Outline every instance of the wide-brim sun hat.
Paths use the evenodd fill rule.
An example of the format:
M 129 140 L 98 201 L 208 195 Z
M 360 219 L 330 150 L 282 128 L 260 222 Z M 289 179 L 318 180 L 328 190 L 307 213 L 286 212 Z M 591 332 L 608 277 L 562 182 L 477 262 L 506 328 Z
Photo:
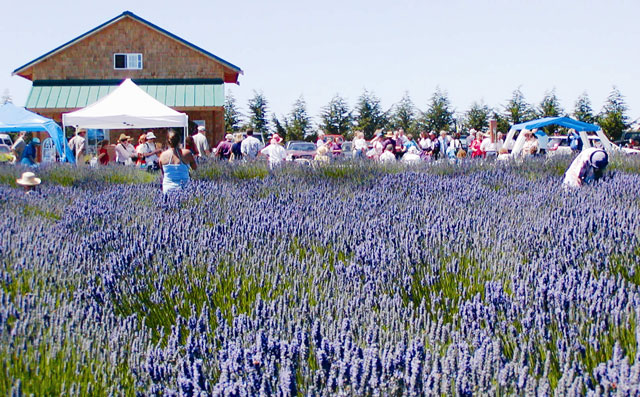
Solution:
M 608 156 L 606 152 L 602 151 L 596 151 L 590 155 L 590 164 L 595 168 L 600 170 L 606 168 L 608 164 Z
M 34 173 L 32 172 L 26 172 L 21 175 L 21 178 L 16 180 L 16 183 L 22 186 L 36 186 L 40 184 L 41 183 L 41 179 L 36 177 Z
M 131 137 L 126 135 L 126 133 L 125 135 L 124 133 L 120 135 L 118 141 L 127 140 L 131 138 Z
M 154 133 L 152 132 L 148 132 L 146 135 L 146 139 L 156 139 L 156 137 Z

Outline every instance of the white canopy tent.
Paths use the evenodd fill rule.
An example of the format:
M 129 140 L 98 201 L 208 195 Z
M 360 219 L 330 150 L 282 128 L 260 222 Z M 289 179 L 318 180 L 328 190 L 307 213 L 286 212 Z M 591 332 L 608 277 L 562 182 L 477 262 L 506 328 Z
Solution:
M 93 129 L 137 129 L 171 127 L 185 127 L 185 137 L 188 127 L 188 115 L 174 110 L 153 98 L 129 79 L 125 79 L 121 85 L 109 94 L 96 102 L 82 109 L 62 115 L 63 130 L 66 125 L 78 128 Z

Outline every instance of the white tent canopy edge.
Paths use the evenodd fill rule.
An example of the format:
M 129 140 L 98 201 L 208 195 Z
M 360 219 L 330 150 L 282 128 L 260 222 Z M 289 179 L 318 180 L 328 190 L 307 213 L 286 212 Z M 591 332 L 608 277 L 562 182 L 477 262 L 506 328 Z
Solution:
M 139 87 L 130 79 L 126 79 L 111 93 L 92 104 L 82 109 L 62 115 L 63 130 L 66 126 L 72 126 L 76 128 L 95 129 L 141 129 L 148 128 L 185 127 L 185 140 L 188 127 L 188 116 L 169 107 L 156 100 Z

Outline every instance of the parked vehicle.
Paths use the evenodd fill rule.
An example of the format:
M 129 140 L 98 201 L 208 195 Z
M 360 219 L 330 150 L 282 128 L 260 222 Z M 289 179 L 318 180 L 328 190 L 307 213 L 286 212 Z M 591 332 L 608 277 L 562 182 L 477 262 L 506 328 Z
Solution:
M 286 156 L 287 161 L 291 161 L 304 160 L 309 161 L 313 159 L 315 155 L 316 151 L 316 147 L 314 143 L 310 142 L 300 141 L 293 141 L 288 143 L 286 147 L 287 157 Z
M 2 145 L 6 145 L 10 147 L 13 145 L 13 142 L 11 138 L 8 134 L 2 133 L 0 133 L 0 144 Z
M 569 145 L 569 141 L 567 136 L 550 136 L 548 145 L 547 150 L 547 154 L 551 156 L 554 155 L 571 155 L 573 152 Z M 640 150 L 621 147 L 613 143 L 611 144 L 615 149 L 620 150 L 624 153 L 629 154 L 640 154 Z M 602 145 L 598 136 L 589 136 L 589 140 L 592 147 L 601 147 Z
M 640 131 L 628 131 L 624 133 L 623 134 L 621 138 L 621 139 L 615 142 L 619 146 L 623 147 L 628 144 L 629 144 L 630 140 L 635 140 L 636 144 L 640 142 Z

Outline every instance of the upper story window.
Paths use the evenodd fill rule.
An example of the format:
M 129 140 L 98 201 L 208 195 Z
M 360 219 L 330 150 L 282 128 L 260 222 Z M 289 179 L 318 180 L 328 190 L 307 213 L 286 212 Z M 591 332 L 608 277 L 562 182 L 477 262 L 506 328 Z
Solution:
M 138 53 L 132 53 L 127 54 L 123 53 L 115 53 L 114 56 L 114 69 L 142 69 L 143 65 L 142 54 Z

